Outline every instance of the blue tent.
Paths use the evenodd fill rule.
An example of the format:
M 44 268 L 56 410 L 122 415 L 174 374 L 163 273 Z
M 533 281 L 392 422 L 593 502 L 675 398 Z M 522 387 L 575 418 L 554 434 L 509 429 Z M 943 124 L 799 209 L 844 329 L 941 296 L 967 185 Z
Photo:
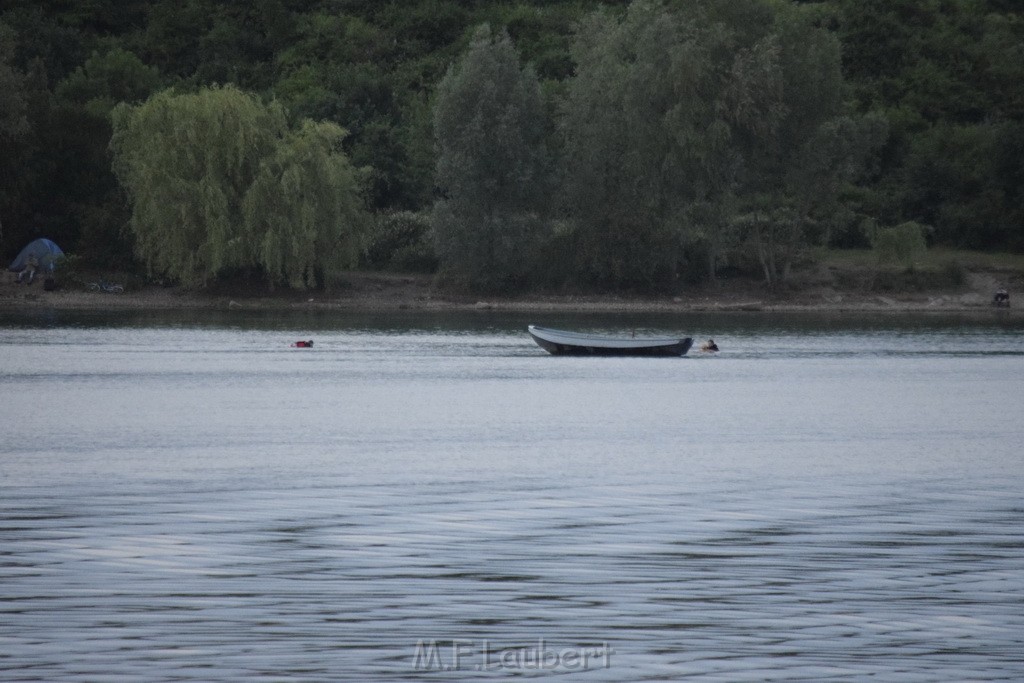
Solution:
M 53 272 L 56 260 L 63 255 L 62 251 L 52 240 L 41 238 L 33 241 L 26 246 L 9 266 L 9 271 L 20 272 L 25 268 L 31 256 L 35 255 L 40 271 Z

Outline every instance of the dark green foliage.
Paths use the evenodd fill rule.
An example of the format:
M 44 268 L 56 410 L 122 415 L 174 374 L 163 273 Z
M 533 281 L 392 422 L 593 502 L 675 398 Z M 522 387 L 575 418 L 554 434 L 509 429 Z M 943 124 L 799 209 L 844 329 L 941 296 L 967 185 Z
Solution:
M 1019 187 L 1020 172 L 1019 133 L 1024 123 L 1024 21 L 1019 6 L 988 0 L 842 0 L 839 34 L 844 43 L 844 66 L 862 110 L 875 110 L 889 118 L 893 135 L 873 186 L 878 196 L 872 200 L 880 220 L 893 223 L 909 219 L 935 226 L 935 241 L 957 247 L 1020 250 L 1024 245 Z
M 916 137 L 906 161 L 907 207 L 912 214 L 935 226 L 937 242 L 963 248 L 990 249 L 1021 246 L 1022 241 L 1020 180 L 1024 179 L 1024 163 L 1020 154 L 1024 149 L 1020 124 L 990 124 L 971 126 L 938 125 Z
M 26 134 L 30 128 L 27 115 L 26 88 L 26 75 L 14 66 L 15 31 L 4 23 L 0 23 L 0 89 L 5 95 L 0 101 L 0 138 L 9 141 Z
M 829 229 L 823 222 L 834 214 L 840 190 L 859 179 L 867 160 L 886 138 L 886 123 L 878 118 L 842 117 L 844 89 L 840 67 L 840 48 L 834 36 L 815 25 L 813 13 L 761 3 L 710 0 L 677 13 L 656 2 L 633 2 L 622 18 L 606 13 L 592 16 L 582 26 L 573 48 L 578 72 L 568 85 L 563 118 L 566 210 L 574 221 L 578 273 L 598 285 L 646 289 L 672 286 L 681 275 L 679 264 L 703 261 L 697 268 L 713 277 L 721 258 L 747 238 L 754 246 L 768 285 L 784 280 L 793 261 L 807 244 L 827 241 Z
M 605 12 L 592 15 L 582 24 L 572 47 L 578 74 L 569 82 L 561 118 L 564 169 L 563 204 L 570 219 L 568 236 L 573 245 L 572 271 L 581 283 L 602 288 L 661 289 L 674 285 L 680 245 L 672 226 L 681 205 L 694 197 L 694 178 L 686 173 L 686 150 L 694 138 L 688 113 L 678 114 L 673 82 L 687 86 L 701 78 L 702 63 L 690 64 L 702 54 L 680 54 L 687 49 L 683 29 L 675 16 L 651 2 L 633 3 L 623 18 Z M 687 98 L 682 106 L 694 104 Z
M 118 102 L 139 102 L 163 87 L 186 92 L 227 84 L 285 104 L 293 127 L 300 119 L 327 120 L 347 130 L 342 151 L 361 169 L 367 204 L 376 211 L 427 211 L 446 189 L 433 187 L 437 158 L 432 128 L 438 84 L 472 41 L 473 28 L 485 22 L 508 33 L 522 64 L 530 64 L 547 99 L 543 104 L 544 145 L 569 169 L 558 236 L 540 235 L 552 249 L 530 250 L 516 282 L 551 285 L 550 253 L 575 266 L 575 285 L 642 288 L 665 287 L 740 260 L 747 233 L 734 219 L 759 213 L 796 217 L 774 249 L 778 265 L 812 242 L 865 247 L 864 220 L 893 226 L 910 220 L 935 227 L 928 240 L 951 246 L 1024 251 L 1024 11 L 1013 0 L 827 0 L 789 3 L 772 0 L 698 0 L 624 3 L 619 0 L 478 1 L 258 0 L 244 3 L 209 0 L 84 0 L 61 3 L 8 0 L 0 5 L 0 250 L 8 258 L 32 237 L 45 234 L 91 259 L 128 265 L 134 244 L 124 227 L 128 212 L 110 169 L 108 113 Z M 587 160 L 602 144 L 608 172 L 601 184 Z
M 430 273 L 437 269 L 437 260 L 429 216 L 405 211 L 381 212 L 376 216 L 365 237 L 360 262 L 362 266 L 376 270 Z
M 259 170 L 242 200 L 243 228 L 238 247 L 247 252 L 248 264 L 261 268 L 271 286 L 285 284 L 297 289 L 323 287 L 323 271 L 350 268 L 357 260 L 359 237 L 365 222 L 356 172 L 340 148 L 346 132 L 332 123 L 303 120 L 297 129 L 284 132 L 271 153 L 261 161 Z
M 476 30 L 468 52 L 440 83 L 433 116 L 438 155 L 435 180 L 442 197 L 434 206 L 433 225 L 442 272 L 448 281 L 459 286 L 496 291 L 523 286 L 528 269 L 529 257 L 542 233 L 548 165 L 544 143 L 545 123 L 538 82 L 531 68 L 522 68 L 509 38 L 504 32 L 493 38 L 489 27 L 485 24 Z
M 56 93 L 57 98 L 68 104 L 77 105 L 93 116 L 104 119 L 118 103 L 136 103 L 143 100 L 156 91 L 160 82 L 159 74 L 156 69 L 145 65 L 136 55 L 120 48 L 115 48 L 103 54 L 95 53 L 57 86 Z
M 275 146 L 288 128 L 283 108 L 278 105 L 269 107 L 232 87 L 184 95 L 165 90 L 138 107 L 121 105 L 114 111 L 114 134 L 111 142 L 115 171 L 130 197 L 133 209 L 131 227 L 137 239 L 138 253 L 152 274 L 167 274 L 188 284 L 200 284 L 212 279 L 223 269 L 250 266 L 249 252 L 255 245 L 240 243 L 244 230 L 243 199 L 256 178 L 263 160 L 273 154 Z
M 110 112 L 118 103 L 136 103 L 145 99 L 157 89 L 160 79 L 155 68 L 148 67 L 134 54 L 119 47 L 101 54 L 96 52 L 56 87 L 54 119 L 62 123 L 54 128 L 60 137 L 54 146 L 62 150 L 75 160 L 74 164 L 62 163 L 56 167 L 52 180 L 65 189 L 61 196 L 67 223 L 64 227 L 67 246 L 97 267 L 124 272 L 132 269 L 133 237 L 125 228 L 130 212 L 111 169 L 108 145 L 111 135 Z M 74 235 L 66 233 L 73 226 Z
M 44 74 L 51 84 L 59 81 L 83 63 L 89 53 L 89 44 L 99 38 L 71 27 L 61 19 L 59 13 L 45 12 L 40 3 L 24 0 L 0 15 L 0 20 L 14 29 L 14 36 L 4 39 L 13 42 L 14 64 L 25 71 L 34 68 Z
M 181 95 L 165 90 L 135 108 L 122 104 L 114 111 L 114 167 L 132 202 L 131 226 L 139 256 L 153 275 L 167 275 L 186 284 L 203 284 L 223 274 L 258 270 L 269 285 L 285 284 L 295 288 L 320 287 L 324 270 L 344 268 L 355 262 L 359 232 L 364 219 L 354 170 L 339 147 L 345 132 L 334 124 L 305 121 L 290 129 L 284 109 L 277 103 L 265 104 L 255 97 L 228 87 Z
M 0 94 L 0 146 L 4 151 L 0 156 L 0 243 L 23 244 L 31 240 L 24 224 L 19 225 L 19 214 L 25 211 L 23 198 L 31 184 L 25 173 L 25 167 L 32 154 L 34 126 L 30 122 L 30 80 L 27 74 L 15 65 L 15 30 L 0 21 Z M 14 251 L 9 247 L 5 252 Z M 0 254 L 6 258 L 8 253 Z
M 877 227 L 871 236 L 872 247 L 879 265 L 898 265 L 908 270 L 913 269 L 915 259 L 925 253 L 927 247 L 925 242 L 923 225 L 911 221 L 892 227 Z
M 3 256 L 10 259 L 26 242 L 38 237 L 50 237 L 68 251 L 76 247 L 82 215 L 103 206 L 90 193 L 107 191 L 104 180 L 112 181 L 108 159 L 100 149 L 100 163 L 95 165 L 96 149 L 89 144 L 94 136 L 105 146 L 103 124 L 82 112 L 68 112 L 57 106 L 49 89 L 43 60 L 31 57 L 23 67 L 19 65 L 19 56 L 26 49 L 20 35 L 11 31 L 0 21 L 0 79 L 3 91 L 0 119 L 0 213 Z M 109 245 L 116 249 L 120 244 Z
M 413 4 L 399 3 L 389 3 L 377 18 L 381 24 L 389 27 L 396 39 L 401 52 L 407 55 L 424 54 L 444 49 L 457 41 L 471 23 L 469 12 L 462 8 L 462 3 L 446 0 L 421 0 Z

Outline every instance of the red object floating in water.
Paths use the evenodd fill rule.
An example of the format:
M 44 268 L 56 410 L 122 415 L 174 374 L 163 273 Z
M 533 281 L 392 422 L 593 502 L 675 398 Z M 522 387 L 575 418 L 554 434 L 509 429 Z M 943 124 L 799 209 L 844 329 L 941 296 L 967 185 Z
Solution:
M 300 341 L 294 342 L 291 346 L 295 348 L 309 348 L 313 347 L 313 343 L 312 339 L 307 341 Z

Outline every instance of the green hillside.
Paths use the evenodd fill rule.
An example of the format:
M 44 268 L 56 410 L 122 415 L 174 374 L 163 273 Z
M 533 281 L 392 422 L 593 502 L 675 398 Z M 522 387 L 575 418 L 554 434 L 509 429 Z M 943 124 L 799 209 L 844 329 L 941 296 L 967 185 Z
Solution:
M 91 267 L 132 270 L 198 283 L 243 275 L 292 287 L 322 287 L 327 270 L 352 267 L 435 270 L 451 285 L 472 289 L 560 288 L 664 290 L 735 272 L 764 273 L 770 285 L 785 280 L 791 263 L 814 247 L 866 249 L 898 226 L 917 225 L 929 247 L 1024 252 L 1024 10 L 1012 0 L 682 0 L 663 2 L 536 1 L 182 0 L 7 0 L 0 11 L 0 248 L 8 260 L 31 238 L 47 235 Z M 195 113 L 173 98 L 229 102 L 226 86 L 279 112 L 283 118 L 258 130 L 269 141 L 242 167 L 207 178 L 183 138 L 167 131 L 203 130 L 244 107 Z M 314 178 L 328 166 L 345 178 L 337 200 L 311 202 L 312 193 L 332 193 Z M 139 130 L 147 102 L 163 103 L 180 118 Z M 212 159 L 235 142 L 212 136 L 203 144 Z M 181 153 L 179 161 L 161 168 L 161 144 Z M 177 225 L 182 239 L 154 239 L 152 233 Z

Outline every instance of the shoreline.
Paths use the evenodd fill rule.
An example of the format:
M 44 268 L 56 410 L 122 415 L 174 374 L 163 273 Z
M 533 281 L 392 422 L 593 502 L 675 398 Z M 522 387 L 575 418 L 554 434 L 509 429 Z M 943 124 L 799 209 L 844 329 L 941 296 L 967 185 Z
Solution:
M 46 292 L 39 281 L 29 286 L 8 282 L 0 284 L 0 311 L 11 313 L 30 310 L 74 310 L 179 311 L 198 310 L 387 312 L 418 312 L 431 313 L 485 311 L 517 313 L 786 313 L 852 314 L 889 313 L 980 315 L 1024 319 L 1024 308 L 992 306 L 991 299 L 976 287 L 965 287 L 958 290 L 908 293 L 848 292 L 828 287 L 810 288 L 775 295 L 748 283 L 723 283 L 715 289 L 698 288 L 673 296 L 579 295 L 527 295 L 520 297 L 493 297 L 463 296 L 436 291 L 427 277 L 372 273 L 354 275 L 340 288 L 332 292 L 284 293 L 274 296 L 247 296 L 242 293 L 187 290 L 154 286 L 115 295 L 67 288 Z

